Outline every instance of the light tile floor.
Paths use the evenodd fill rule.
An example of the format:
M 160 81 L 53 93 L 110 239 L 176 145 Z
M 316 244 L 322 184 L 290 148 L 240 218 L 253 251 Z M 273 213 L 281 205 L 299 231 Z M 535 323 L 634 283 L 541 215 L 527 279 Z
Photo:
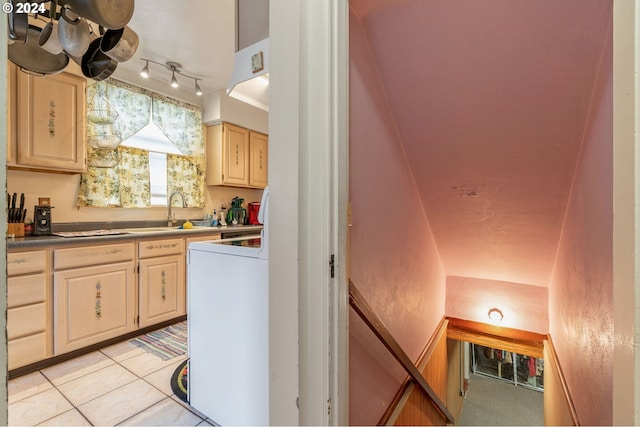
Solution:
M 217 424 L 182 401 L 172 393 L 170 382 L 171 376 L 180 363 L 186 359 L 185 355 L 165 361 L 131 344 L 128 340 L 105 348 L 9 381 L 8 388 L 8 409 L 9 425 L 32 426 L 40 425 L 75 426 L 86 426 L 97 425 L 104 426 L 127 425 L 162 426 L 208 426 Z

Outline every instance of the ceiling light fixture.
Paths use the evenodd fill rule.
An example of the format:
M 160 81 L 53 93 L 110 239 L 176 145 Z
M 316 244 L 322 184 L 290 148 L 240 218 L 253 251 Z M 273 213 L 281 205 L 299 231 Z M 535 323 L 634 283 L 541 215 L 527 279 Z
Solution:
M 501 322 L 503 320 L 504 316 L 501 310 L 497 308 L 493 307 L 495 308 L 491 308 L 488 312 L 488 315 L 490 320 L 495 323 Z
M 164 63 L 156 62 L 156 61 L 144 58 L 141 58 L 141 60 L 145 61 L 145 65 L 139 74 L 144 78 L 148 78 L 150 74 L 149 69 L 149 63 L 157 64 L 163 67 L 172 73 L 170 84 L 173 88 L 179 87 L 179 83 L 176 77 L 176 74 L 194 80 L 195 84 L 195 94 L 200 97 L 203 93 L 201 88 L 197 82 L 201 79 L 186 74 L 182 72 L 182 67 L 179 63 L 168 61 L 170 62 Z

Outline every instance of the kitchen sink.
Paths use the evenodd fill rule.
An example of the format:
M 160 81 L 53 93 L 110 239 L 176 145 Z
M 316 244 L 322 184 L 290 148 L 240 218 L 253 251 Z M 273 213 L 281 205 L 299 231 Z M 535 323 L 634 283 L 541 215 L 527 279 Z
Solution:
M 215 229 L 211 227 L 201 226 L 195 226 L 190 229 L 183 229 L 175 226 L 171 227 L 167 226 L 161 226 L 157 227 L 149 227 L 131 228 L 123 229 L 123 231 L 134 234 L 138 233 L 142 234 L 147 233 L 170 232 L 181 231 L 187 232 L 197 230 L 209 229 L 213 231 Z

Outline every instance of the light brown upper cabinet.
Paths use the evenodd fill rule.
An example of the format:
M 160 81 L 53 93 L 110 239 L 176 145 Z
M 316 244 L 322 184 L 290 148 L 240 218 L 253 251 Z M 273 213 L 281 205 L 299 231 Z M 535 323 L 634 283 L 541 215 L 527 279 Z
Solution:
M 9 110 L 8 166 L 23 169 L 76 173 L 86 171 L 85 119 L 86 115 L 86 79 L 67 73 L 63 73 L 41 77 L 23 73 L 11 64 L 9 70 L 8 106 Z
M 220 185 L 251 188 L 264 188 L 267 184 L 268 136 L 231 124 L 223 123 L 221 124 L 207 127 L 206 135 L 207 159 L 207 185 Z
M 268 139 L 267 135 L 262 134 L 255 132 L 250 132 L 250 154 L 249 183 L 249 187 L 259 188 L 263 188 L 267 186 L 268 182 Z

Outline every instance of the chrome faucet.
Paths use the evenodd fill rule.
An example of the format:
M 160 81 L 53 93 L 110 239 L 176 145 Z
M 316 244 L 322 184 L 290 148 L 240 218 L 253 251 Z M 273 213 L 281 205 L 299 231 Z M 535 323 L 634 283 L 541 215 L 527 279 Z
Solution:
M 182 201 L 182 207 L 185 208 L 187 207 L 185 200 L 184 194 L 179 191 L 175 191 L 169 196 L 168 201 L 168 226 L 170 227 L 174 225 L 176 221 L 175 214 L 176 213 L 172 213 L 172 200 L 175 195 L 179 195 L 181 197 Z

